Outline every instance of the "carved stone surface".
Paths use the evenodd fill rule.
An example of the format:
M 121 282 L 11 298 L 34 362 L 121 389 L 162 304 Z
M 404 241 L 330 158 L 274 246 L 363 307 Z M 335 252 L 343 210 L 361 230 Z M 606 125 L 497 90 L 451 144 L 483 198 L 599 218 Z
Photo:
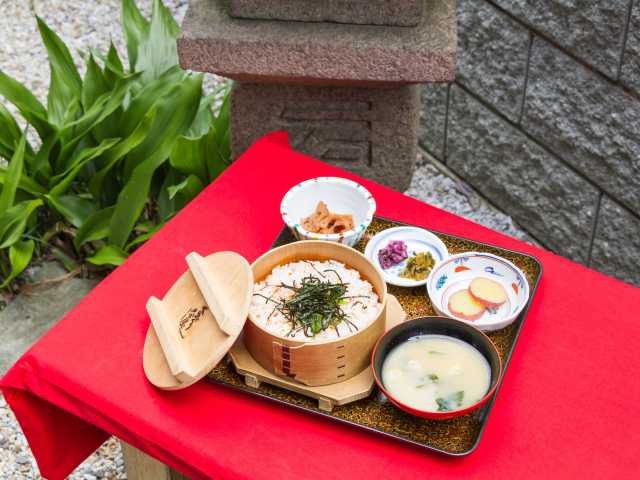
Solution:
M 314 22 L 332 22 L 354 24 L 400 26 L 416 26 L 420 21 L 425 0 L 230 0 L 230 13 L 232 17 L 257 19 Z
M 231 136 L 233 157 L 237 158 L 255 141 L 263 135 L 276 130 L 289 131 L 291 144 L 294 148 L 317 158 L 347 169 L 402 191 L 406 189 L 410 182 L 416 157 L 416 145 L 419 110 L 419 87 L 413 85 L 392 88 L 320 87 L 255 84 L 239 82 L 233 86 L 231 101 Z
M 400 83 L 444 82 L 454 80 L 457 36 L 456 35 L 455 0 L 441 0 L 425 2 L 422 22 L 416 28 L 405 28 L 340 24 L 328 22 L 260 21 L 229 17 L 224 0 L 192 0 L 183 24 L 181 37 L 177 41 L 182 68 L 213 73 L 240 80 L 255 82 L 303 83 L 350 85 L 374 85 Z

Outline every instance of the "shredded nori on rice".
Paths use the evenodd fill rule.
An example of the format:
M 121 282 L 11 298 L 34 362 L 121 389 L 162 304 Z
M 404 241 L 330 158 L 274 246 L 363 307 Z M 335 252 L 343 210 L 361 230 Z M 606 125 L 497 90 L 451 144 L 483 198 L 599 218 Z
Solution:
M 346 296 L 348 284 L 343 282 L 337 271 L 329 269 L 319 273 L 323 278 L 327 278 L 327 274 L 332 273 L 337 277 L 337 282 L 333 282 L 329 279 L 325 280 L 310 275 L 303 278 L 299 287 L 282 283 L 280 287 L 292 290 L 295 294 L 290 298 L 279 301 L 258 293 L 253 294 L 264 298 L 268 302 L 276 304 L 270 316 L 276 311 L 280 312 L 291 324 L 291 329 L 286 336 L 292 336 L 301 330 L 306 337 L 313 337 L 317 334 L 329 328 L 334 328 L 339 337 L 338 325 L 345 324 L 351 332 L 358 330 L 357 326 L 350 320 L 341 307 L 355 296 Z

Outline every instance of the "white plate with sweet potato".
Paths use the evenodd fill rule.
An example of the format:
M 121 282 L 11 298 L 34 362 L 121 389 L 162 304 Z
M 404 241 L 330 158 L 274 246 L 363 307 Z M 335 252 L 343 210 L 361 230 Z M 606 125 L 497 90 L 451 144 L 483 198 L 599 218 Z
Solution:
M 467 252 L 454 255 L 436 265 L 427 279 L 427 291 L 435 310 L 440 314 L 467 322 L 485 331 L 493 331 L 506 327 L 516 319 L 525 306 L 529 298 L 529 285 L 523 272 L 511 262 L 499 256 L 481 252 Z

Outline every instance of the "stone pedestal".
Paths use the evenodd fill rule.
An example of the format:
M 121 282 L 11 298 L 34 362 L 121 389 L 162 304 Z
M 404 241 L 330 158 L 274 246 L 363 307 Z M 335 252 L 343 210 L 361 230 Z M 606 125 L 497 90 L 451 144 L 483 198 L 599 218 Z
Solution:
M 300 21 L 309 22 L 331 22 L 352 24 L 399 26 L 416 26 L 421 21 L 424 4 L 424 0 L 273 0 L 269 1 L 261 0 L 230 0 L 230 13 L 232 17 L 268 20 Z
M 401 190 L 407 187 L 411 178 L 416 154 L 419 101 L 416 84 L 426 82 L 448 82 L 454 79 L 456 46 L 455 0 L 191 0 L 178 43 L 180 61 L 183 68 L 214 73 L 238 80 L 232 92 L 231 115 L 232 150 L 235 158 L 262 135 L 274 130 L 285 129 L 290 133 L 293 146 L 301 151 Z
M 419 87 L 415 85 L 384 88 L 293 86 L 274 84 L 255 84 L 240 82 L 233 86 L 231 101 L 231 126 L 232 152 L 234 157 L 242 153 L 259 137 L 274 130 L 288 130 L 292 147 L 317 158 L 339 166 L 402 191 L 408 188 L 417 152 L 416 144 L 419 110 Z

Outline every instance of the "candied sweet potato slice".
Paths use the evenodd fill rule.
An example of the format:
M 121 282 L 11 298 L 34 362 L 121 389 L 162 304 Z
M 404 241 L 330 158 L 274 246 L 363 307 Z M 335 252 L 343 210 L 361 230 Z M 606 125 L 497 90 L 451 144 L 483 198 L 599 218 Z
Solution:
M 474 321 L 480 318 L 485 311 L 486 307 L 471 295 L 468 289 L 464 289 L 454 293 L 449 299 L 448 306 L 450 312 L 454 315 L 465 320 Z
M 500 283 L 493 280 L 482 277 L 474 278 L 469 286 L 469 293 L 478 301 L 489 308 L 494 308 L 498 307 L 507 301 L 507 294 L 504 288 Z

